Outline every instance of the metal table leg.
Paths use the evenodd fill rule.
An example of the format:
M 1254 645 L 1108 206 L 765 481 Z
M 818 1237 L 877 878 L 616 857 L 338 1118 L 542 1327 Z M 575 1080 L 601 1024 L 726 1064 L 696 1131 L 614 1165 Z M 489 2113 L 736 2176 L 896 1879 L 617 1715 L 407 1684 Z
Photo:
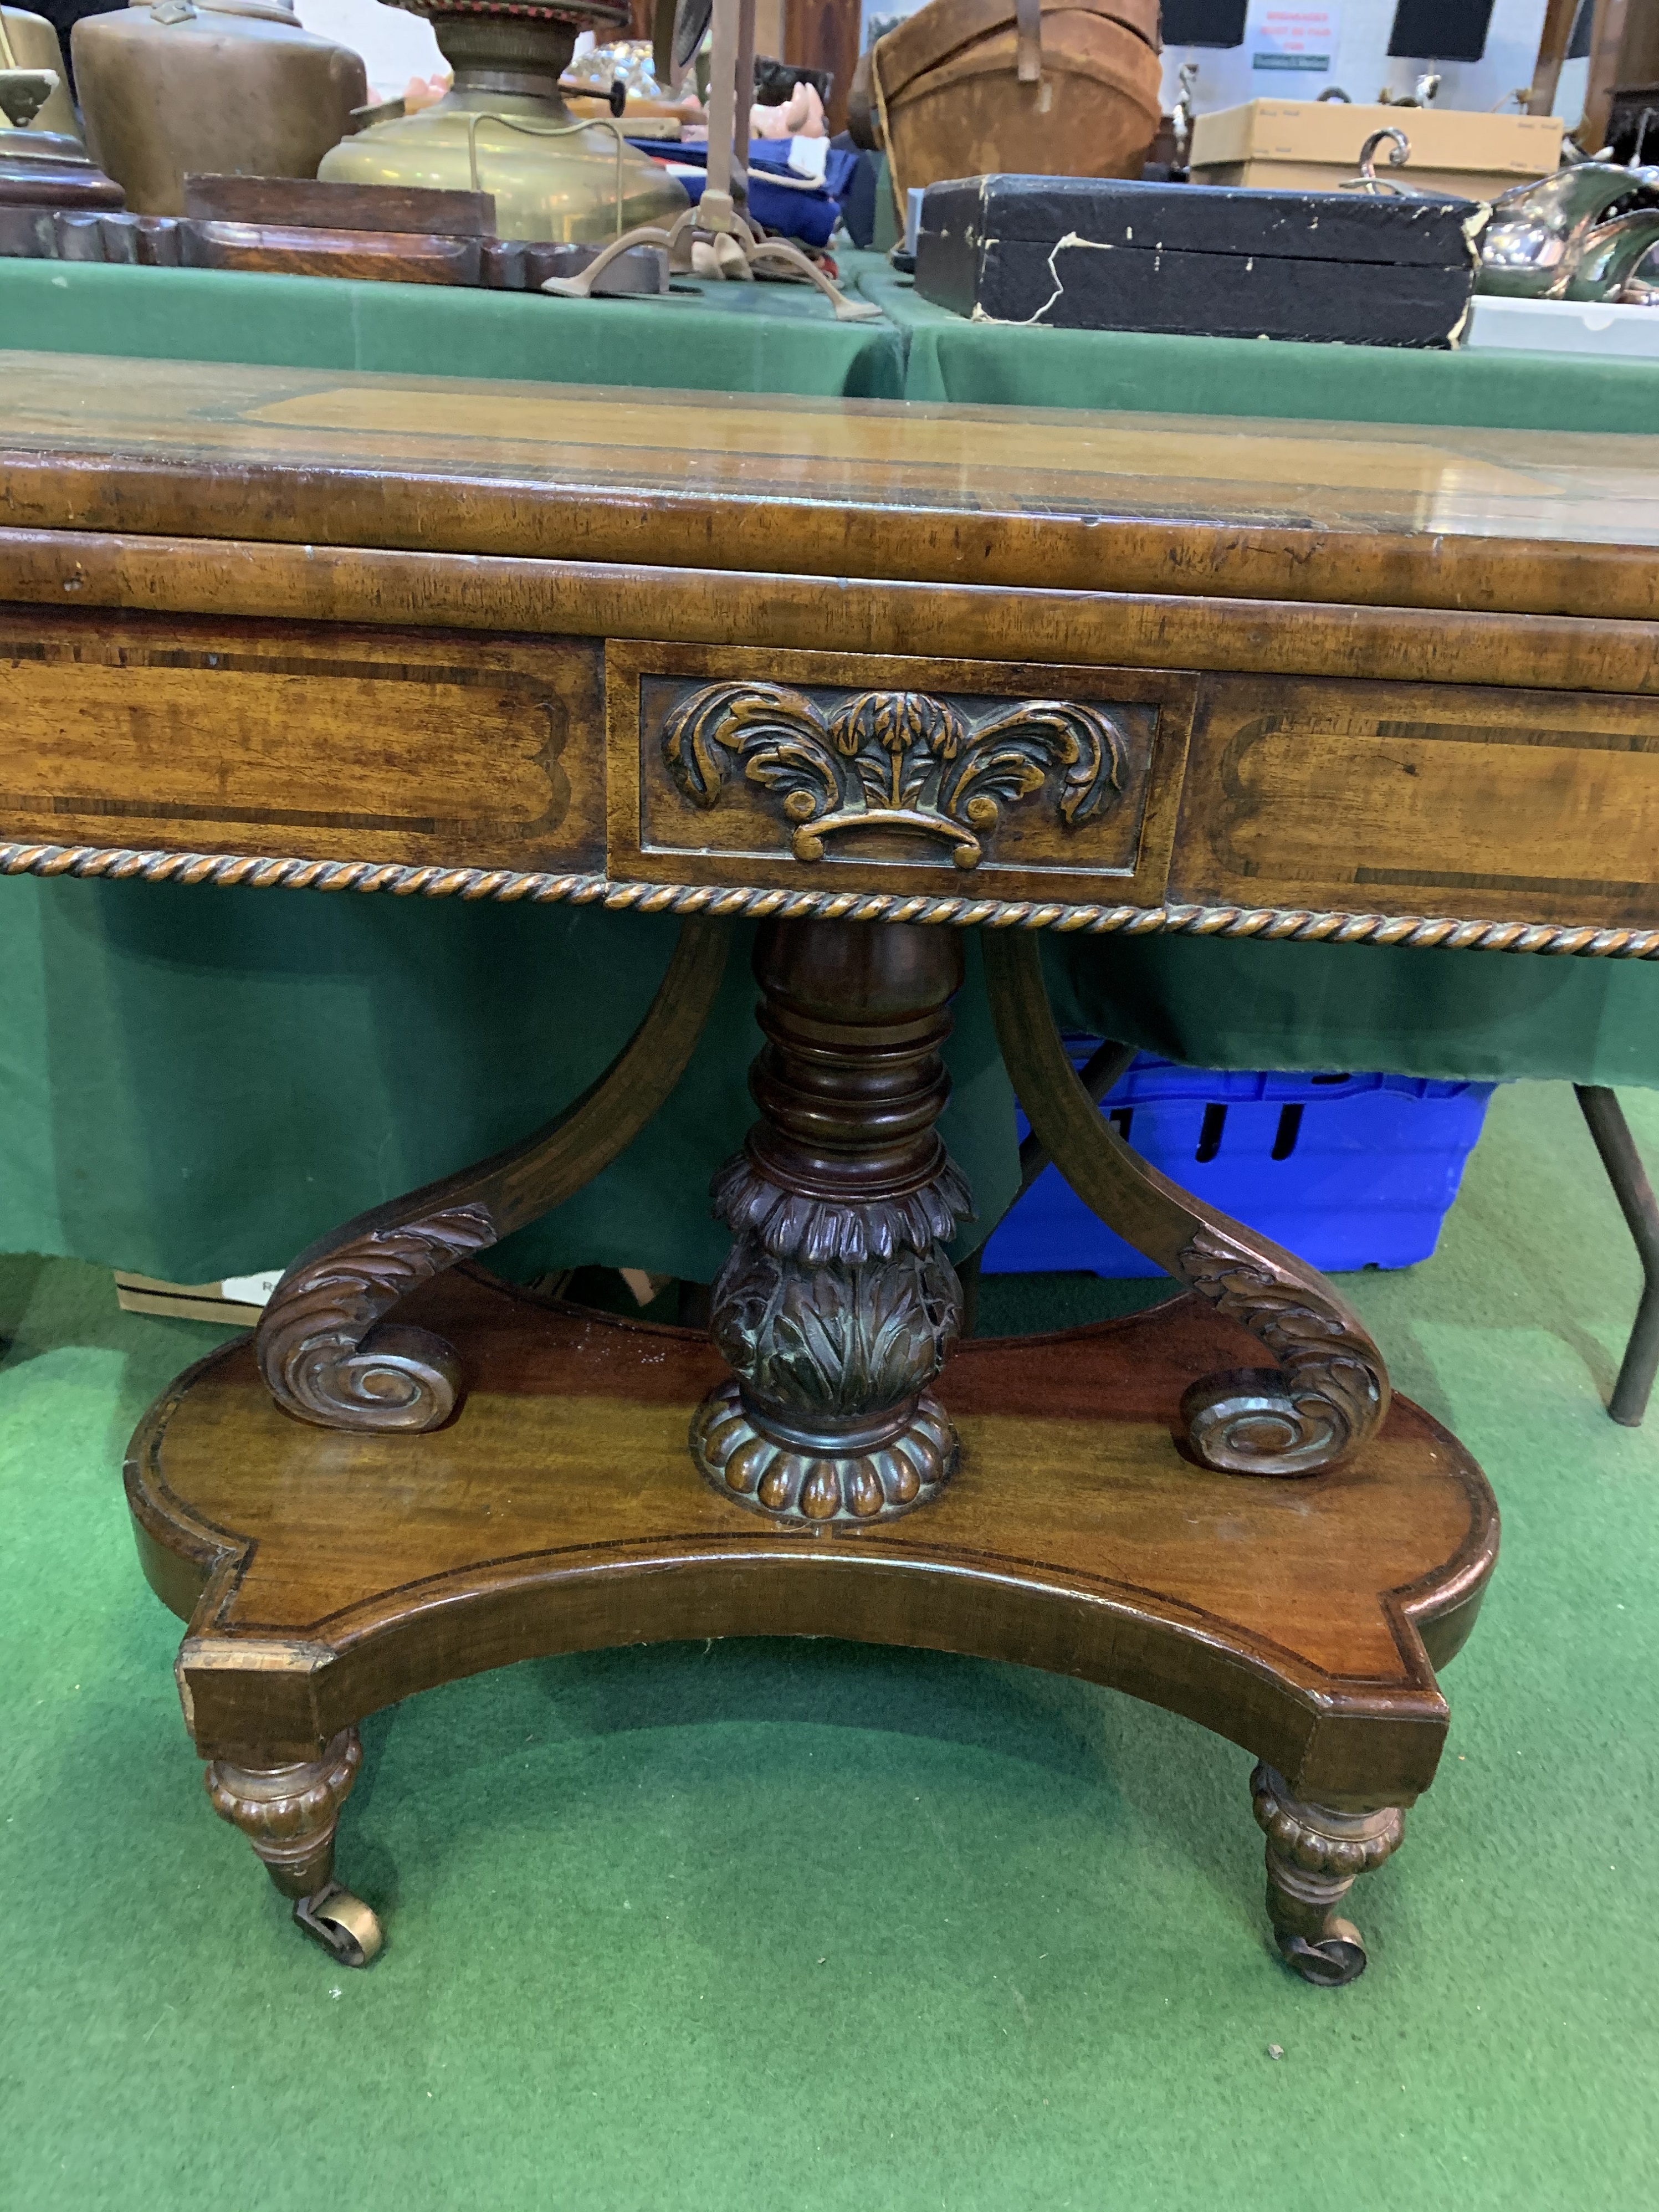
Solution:
M 1643 1263 L 1645 1287 L 1608 1408 L 1612 1419 L 1624 1425 L 1641 1425 L 1659 1368 L 1659 1205 L 1613 1090 L 1604 1086 L 1575 1085 L 1577 1097 Z

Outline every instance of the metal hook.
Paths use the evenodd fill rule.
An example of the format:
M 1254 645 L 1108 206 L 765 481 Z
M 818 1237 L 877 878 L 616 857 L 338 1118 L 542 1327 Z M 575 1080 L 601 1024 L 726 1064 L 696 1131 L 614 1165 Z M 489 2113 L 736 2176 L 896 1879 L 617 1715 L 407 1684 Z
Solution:
M 1400 196 L 1402 188 L 1375 175 L 1374 157 L 1384 141 L 1392 141 L 1389 159 L 1391 167 L 1402 167 L 1410 158 L 1410 141 L 1403 131 L 1389 125 L 1370 134 L 1362 144 L 1358 157 L 1358 176 L 1344 181 L 1342 188 L 1364 191 L 1376 196 Z

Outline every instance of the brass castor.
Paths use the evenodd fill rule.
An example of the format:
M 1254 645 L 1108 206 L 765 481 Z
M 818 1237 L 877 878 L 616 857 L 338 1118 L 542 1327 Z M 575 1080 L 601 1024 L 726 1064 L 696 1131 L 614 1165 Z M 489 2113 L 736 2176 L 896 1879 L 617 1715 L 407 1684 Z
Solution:
M 292 1913 L 296 1924 L 329 1952 L 338 1963 L 351 1968 L 367 1967 L 380 1952 L 384 1939 L 382 1924 L 372 1908 L 338 1883 L 331 1881 L 314 1896 L 295 1899 Z
M 1353 1923 L 1337 1916 L 1327 1915 L 1324 1935 L 1313 1942 L 1300 1935 L 1276 1929 L 1276 1938 L 1281 1956 L 1304 1980 L 1316 1986 L 1339 1987 L 1356 1980 L 1367 1966 L 1367 1953 L 1364 1942 Z

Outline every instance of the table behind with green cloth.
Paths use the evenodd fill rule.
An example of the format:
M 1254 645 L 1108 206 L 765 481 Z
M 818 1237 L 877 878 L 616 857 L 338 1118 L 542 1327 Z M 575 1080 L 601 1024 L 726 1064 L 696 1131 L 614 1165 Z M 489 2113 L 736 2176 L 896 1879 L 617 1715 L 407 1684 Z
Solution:
M 186 1281 L 277 1266 L 331 1224 L 522 1135 L 586 1085 L 629 1032 L 666 963 L 673 922 L 593 910 L 54 881 L 0 879 L 0 1249 L 77 1255 Z M 0 337 L 10 347 L 714 390 L 981 400 L 1048 408 L 1146 408 L 1319 419 L 1646 431 L 1659 424 L 1659 371 L 1534 356 L 1445 356 L 974 326 L 927 307 L 876 257 L 849 257 L 848 279 L 886 311 L 882 324 L 839 325 L 819 298 L 773 286 L 712 288 L 686 302 L 563 302 L 424 288 L 0 261 Z M 1654 963 L 1175 937 L 1047 936 L 1043 953 L 1061 1023 L 1200 1065 L 1659 1085 L 1659 975 Z M 677 1100 L 595 1184 L 501 1252 L 514 1272 L 599 1261 L 707 1280 L 727 1242 L 696 1196 L 752 1118 L 741 1073 L 758 1042 L 745 961 L 738 958 Z M 972 947 L 951 1055 L 956 1092 L 943 1128 L 979 1200 L 978 1241 L 1018 1186 L 1012 1111 Z
M 621 386 L 1325 420 L 1642 433 L 1659 428 L 1659 364 L 1498 350 L 1438 352 L 1036 329 L 970 321 L 929 304 L 881 255 L 854 252 L 842 258 L 848 289 L 883 310 L 881 323 L 838 323 L 823 297 L 805 287 L 776 283 L 690 283 L 680 297 L 572 302 L 514 293 L 225 272 L 0 259 L 0 344 L 8 348 Z
M 970 320 L 930 303 L 881 257 L 860 256 L 852 274 L 861 295 L 879 307 L 906 338 L 905 397 L 912 400 L 1523 429 L 1650 433 L 1659 426 L 1659 363 L 1498 349 L 1430 350 L 1041 329 Z

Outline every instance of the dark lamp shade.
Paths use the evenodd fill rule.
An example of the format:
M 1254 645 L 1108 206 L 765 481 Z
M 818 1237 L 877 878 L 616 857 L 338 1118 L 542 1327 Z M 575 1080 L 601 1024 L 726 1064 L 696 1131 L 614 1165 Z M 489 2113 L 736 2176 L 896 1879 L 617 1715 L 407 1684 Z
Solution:
M 1494 0 L 1399 0 L 1387 50 L 1390 56 L 1444 61 L 1474 62 L 1483 58 Z

